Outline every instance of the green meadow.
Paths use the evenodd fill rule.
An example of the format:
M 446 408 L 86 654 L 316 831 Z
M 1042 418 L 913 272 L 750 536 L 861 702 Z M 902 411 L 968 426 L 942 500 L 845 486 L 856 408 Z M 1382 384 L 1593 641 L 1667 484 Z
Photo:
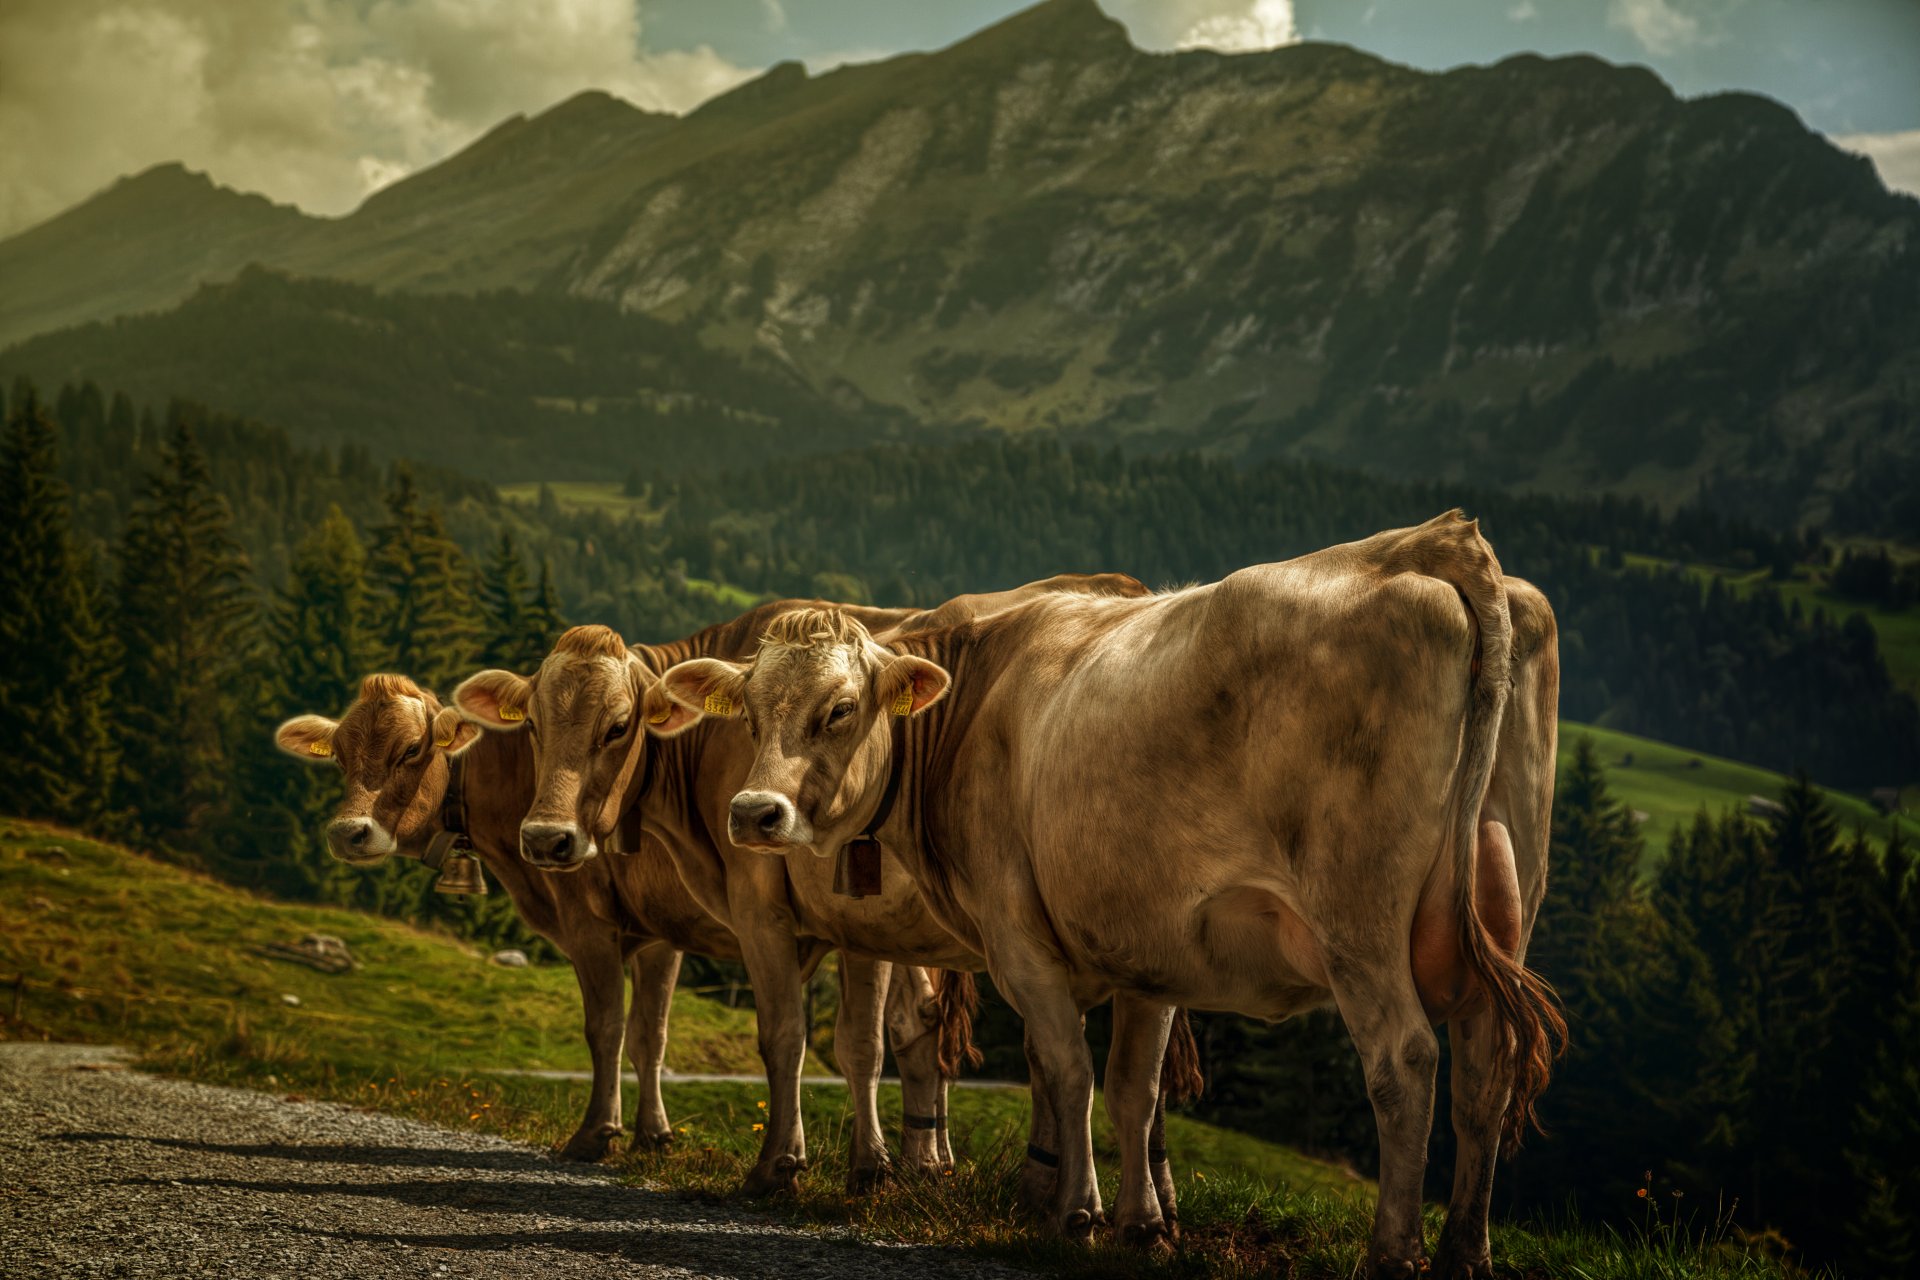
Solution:
M 565 967 L 501 968 L 455 937 L 345 910 L 279 903 L 163 862 L 38 823 L 0 823 L 0 1036 L 124 1043 L 149 1070 L 280 1093 L 296 1100 L 325 1099 L 552 1146 L 571 1132 L 583 1105 L 585 1084 L 502 1075 L 499 1068 L 584 1068 L 575 986 Z M 950 1104 L 957 1169 L 941 1179 L 903 1177 L 856 1199 L 843 1190 L 849 1109 L 843 1088 L 812 1083 L 803 1090 L 812 1168 L 782 1211 L 797 1221 L 880 1240 L 942 1244 L 1074 1276 L 1350 1276 L 1356 1267 L 1371 1217 L 1372 1185 L 1344 1168 L 1256 1138 L 1173 1115 L 1167 1140 L 1178 1175 L 1185 1242 L 1170 1260 L 1152 1260 L 1105 1241 L 1085 1250 L 1045 1240 L 1013 1204 L 1028 1122 L 1025 1090 L 1012 1087 L 955 1088 Z M 1560 1222 L 1496 1230 L 1503 1276 L 1668 1277 L 1780 1277 L 1789 1273 L 1713 1227 L 1622 1232 Z M 666 1151 L 624 1151 L 613 1158 L 620 1173 L 636 1184 L 710 1198 L 728 1197 L 753 1160 L 765 1089 L 754 1081 L 668 1083 L 665 1095 L 678 1137 Z M 668 1067 L 683 1072 L 758 1074 L 751 1014 L 684 991 L 675 995 Z M 267 956 L 260 948 L 313 931 L 339 935 L 361 967 L 335 976 Z M 1117 1165 L 1111 1130 L 1096 1100 L 1096 1146 L 1110 1198 Z M 881 1104 L 897 1133 L 899 1093 L 886 1086 Z

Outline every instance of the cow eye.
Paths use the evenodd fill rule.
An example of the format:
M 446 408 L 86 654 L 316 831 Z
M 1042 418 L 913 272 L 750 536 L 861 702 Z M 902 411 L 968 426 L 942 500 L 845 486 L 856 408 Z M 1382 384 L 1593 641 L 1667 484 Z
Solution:
M 402 755 L 402 764 L 410 764 L 419 759 L 422 753 L 423 743 L 417 741 Z
M 604 737 L 604 743 L 609 745 L 622 739 L 626 735 L 628 728 L 628 721 L 623 720 L 616 722 L 609 727 Z
M 852 701 L 842 701 L 834 706 L 830 712 L 827 721 L 828 727 L 836 727 L 845 723 L 853 714 L 856 708 Z

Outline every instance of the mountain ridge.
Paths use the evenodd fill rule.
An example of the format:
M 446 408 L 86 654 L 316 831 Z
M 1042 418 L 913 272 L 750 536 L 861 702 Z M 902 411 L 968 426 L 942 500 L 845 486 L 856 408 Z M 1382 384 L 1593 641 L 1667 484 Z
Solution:
M 1341 45 L 1303 43 L 1255 54 L 1144 53 L 1090 0 L 1050 0 L 940 50 L 812 74 L 786 63 L 680 117 L 658 116 L 593 93 L 498 127 L 450 159 L 392 185 L 341 220 L 284 221 L 224 203 L 236 234 L 201 245 L 163 219 L 145 234 L 159 257 L 185 241 L 192 267 L 91 292 L 76 286 L 99 210 L 84 205 L 46 225 L 31 269 L 0 241 L 0 272 L 19 284 L 0 315 L 0 343 L 39 325 L 167 305 L 255 260 L 283 271 L 429 293 L 514 289 L 595 299 L 686 327 L 711 347 L 775 359 L 823 396 L 906 415 L 936 429 L 1046 430 L 1149 449 L 1177 443 L 1245 457 L 1298 453 L 1405 474 L 1480 475 L 1535 489 L 1604 487 L 1666 500 L 1707 488 L 1749 518 L 1827 521 L 1863 475 L 1920 469 L 1920 203 L 1888 193 L 1867 160 L 1838 150 L 1773 101 L 1739 93 L 1683 100 L 1646 68 L 1531 54 L 1429 74 Z

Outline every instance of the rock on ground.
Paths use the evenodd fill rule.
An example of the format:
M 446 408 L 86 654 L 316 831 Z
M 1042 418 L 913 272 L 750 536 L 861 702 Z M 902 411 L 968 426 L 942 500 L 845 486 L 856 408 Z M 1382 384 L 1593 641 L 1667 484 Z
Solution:
M 230 1275 L 308 1280 L 342 1277 L 485 1277 L 566 1280 L 575 1277 L 950 1277 L 985 1280 L 1018 1274 L 1000 1266 L 931 1249 L 866 1245 L 788 1227 L 740 1206 L 693 1203 L 668 1193 L 625 1186 L 597 1168 L 559 1164 L 530 1147 L 328 1103 L 290 1102 L 274 1096 L 158 1078 L 122 1068 L 117 1050 L 88 1046 L 0 1043 L 0 1276 L 159 1277 Z

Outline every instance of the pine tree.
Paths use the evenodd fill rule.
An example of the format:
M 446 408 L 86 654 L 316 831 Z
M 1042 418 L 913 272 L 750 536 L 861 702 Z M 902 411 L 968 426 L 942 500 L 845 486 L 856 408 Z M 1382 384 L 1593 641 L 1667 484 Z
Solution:
M 524 566 L 511 531 L 503 530 L 480 578 L 479 597 L 485 629 L 479 659 L 482 664 L 522 672 L 532 671 L 534 665 L 526 661 L 529 650 L 527 603 L 528 586 Z
M 373 595 L 373 627 L 381 652 L 381 664 L 426 686 L 444 691 L 450 683 L 468 674 L 473 664 L 476 627 L 464 586 L 467 576 L 464 559 L 445 531 L 438 510 L 423 507 L 409 468 L 396 467 L 394 485 L 386 498 L 389 520 L 374 531 L 374 544 L 368 559 L 367 576 Z
M 557 590 L 553 582 L 551 561 L 543 556 L 538 578 L 526 612 L 526 625 L 533 661 L 526 669 L 531 670 L 550 650 L 567 625 Z
M 0 690 L 0 810 L 78 821 L 102 809 L 112 745 L 103 727 L 106 690 L 101 680 L 111 662 L 111 650 L 98 627 L 92 566 L 72 546 L 68 491 L 58 479 L 54 427 L 31 386 L 17 386 L 0 456 L 0 507 L 9 513 L 0 535 Z
M 274 727 L 288 716 L 311 710 L 333 715 L 376 665 L 365 584 L 366 553 L 349 519 L 335 506 L 296 546 L 286 581 L 267 611 L 261 679 L 250 684 L 260 691 L 249 711 L 249 739 L 262 749 L 242 754 L 237 780 L 246 801 L 244 823 L 230 832 L 225 844 L 250 881 L 302 896 L 349 901 L 361 882 L 380 879 L 355 874 L 329 856 L 320 837 L 325 822 L 338 800 L 339 783 L 334 772 L 291 764 L 265 748 Z
M 207 465 L 183 408 L 174 405 L 157 470 L 146 477 L 119 548 L 117 633 L 123 655 L 114 704 L 124 750 L 117 794 L 130 833 L 154 843 L 184 848 L 204 832 L 226 788 L 233 678 L 251 654 L 248 564 L 231 533 L 228 506 L 211 488 Z

